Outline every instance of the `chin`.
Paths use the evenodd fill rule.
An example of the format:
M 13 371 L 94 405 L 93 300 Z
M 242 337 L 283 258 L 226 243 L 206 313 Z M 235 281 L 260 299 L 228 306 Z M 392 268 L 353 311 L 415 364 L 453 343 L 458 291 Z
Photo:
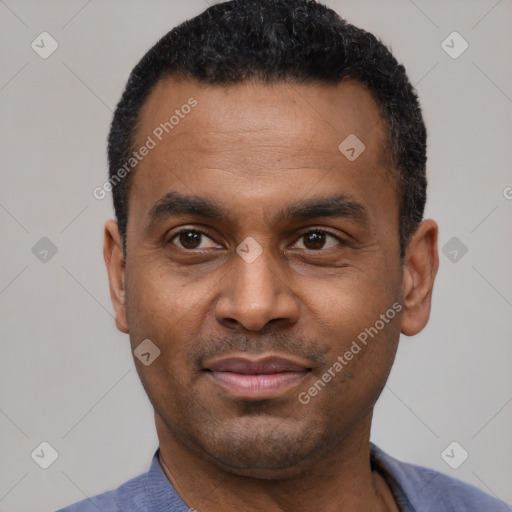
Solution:
M 310 474 L 311 470 L 310 462 L 305 461 L 286 468 L 271 469 L 269 468 L 239 468 L 224 464 L 217 461 L 217 467 L 221 469 L 226 473 L 237 476 L 254 479 L 265 480 L 285 480 L 297 478 L 304 475 Z
M 244 418 L 228 422 L 223 429 L 207 429 L 202 431 L 201 439 L 195 439 L 195 444 L 201 446 L 203 454 L 216 465 L 227 472 L 241 476 L 264 479 L 276 479 L 289 478 L 299 475 L 311 464 L 311 460 L 330 443 L 319 427 L 310 421 L 305 426 L 304 422 L 260 416 L 256 418 Z

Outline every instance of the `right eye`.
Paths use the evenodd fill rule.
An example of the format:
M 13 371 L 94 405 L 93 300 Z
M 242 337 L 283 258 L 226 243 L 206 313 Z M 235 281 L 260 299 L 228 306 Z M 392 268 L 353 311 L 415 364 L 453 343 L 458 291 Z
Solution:
M 218 244 L 211 239 L 205 232 L 195 229 L 183 229 L 174 235 L 168 242 L 185 250 L 204 249 L 218 247 Z

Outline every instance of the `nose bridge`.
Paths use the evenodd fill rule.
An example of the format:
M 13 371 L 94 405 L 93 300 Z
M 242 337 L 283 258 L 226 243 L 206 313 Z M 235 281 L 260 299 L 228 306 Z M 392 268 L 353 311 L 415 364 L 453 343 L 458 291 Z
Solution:
M 236 276 L 235 283 L 237 280 L 240 287 L 238 292 L 248 296 L 246 298 L 254 297 L 254 300 L 272 300 L 279 291 L 282 283 L 278 275 L 279 271 L 272 255 L 268 249 L 251 260 L 247 260 L 241 257 L 235 264 L 236 269 L 235 272 Z
M 260 330 L 270 321 L 279 319 L 294 323 L 297 319 L 297 307 L 292 292 L 286 283 L 285 278 L 274 256 L 269 249 L 265 249 L 253 240 L 245 240 L 238 248 L 233 260 L 231 270 L 226 278 L 225 285 L 216 305 L 216 314 L 218 321 L 231 325 L 239 324 L 249 330 Z

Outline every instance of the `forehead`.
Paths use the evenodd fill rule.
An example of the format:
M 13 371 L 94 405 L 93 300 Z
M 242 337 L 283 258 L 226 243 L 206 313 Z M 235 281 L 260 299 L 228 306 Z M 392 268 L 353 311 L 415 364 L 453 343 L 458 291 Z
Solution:
M 229 85 L 211 85 L 174 77 L 160 80 L 151 92 L 142 108 L 138 124 L 137 137 L 138 141 L 157 130 L 160 125 L 167 123 L 172 125 L 169 133 L 164 129 L 163 135 L 173 135 L 173 141 L 191 129 L 197 132 L 198 127 L 203 132 L 202 137 L 188 137 L 190 143 L 210 142 L 203 136 L 208 132 L 210 138 L 224 139 L 228 144 L 230 135 L 235 138 L 243 133 L 249 135 L 243 142 L 257 144 L 262 140 L 270 141 L 270 132 L 274 135 L 284 130 L 288 144 L 314 142 L 316 147 L 333 151 L 345 137 L 353 133 L 370 143 L 385 143 L 386 127 L 374 98 L 365 85 L 352 81 L 345 81 L 334 85 L 317 83 L 303 84 L 283 83 L 267 84 L 251 81 Z M 197 102 L 197 108 L 187 108 L 192 98 Z M 187 123 L 181 123 L 185 116 Z M 285 143 L 279 139 L 275 142 Z
M 333 85 L 280 83 L 271 85 L 252 82 L 230 85 L 208 85 L 185 79 L 167 78 L 156 85 L 143 106 L 136 133 L 136 147 L 142 147 L 150 138 L 155 145 L 136 167 L 130 194 L 130 212 L 132 199 L 141 205 L 138 212 L 142 215 L 165 193 L 171 190 L 210 196 L 220 199 L 233 197 L 234 191 L 249 198 L 282 201 L 286 194 L 300 195 L 322 187 L 324 192 L 335 185 L 343 185 L 341 193 L 374 190 L 374 194 L 367 194 L 367 200 L 377 199 L 383 186 L 395 188 L 394 179 L 389 171 L 386 158 L 387 130 L 378 107 L 370 92 L 361 84 L 349 81 Z

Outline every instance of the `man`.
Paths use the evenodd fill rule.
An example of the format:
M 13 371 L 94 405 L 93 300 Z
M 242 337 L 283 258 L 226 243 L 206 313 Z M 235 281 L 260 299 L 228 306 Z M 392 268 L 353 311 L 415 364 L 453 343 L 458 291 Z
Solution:
M 433 285 L 438 266 L 436 222 L 422 219 L 426 195 L 426 133 L 417 99 L 403 68 L 374 36 L 346 23 L 330 9 L 308 0 L 236 0 L 214 6 L 166 34 L 135 66 L 114 116 L 109 139 L 110 178 L 105 189 L 113 191 L 116 220 L 105 225 L 104 253 L 118 330 L 128 333 L 140 378 L 154 408 L 159 445 L 149 472 L 108 493 L 69 507 L 65 511 L 354 511 L 505 511 L 505 505 L 468 485 L 436 472 L 396 461 L 369 443 L 373 407 L 387 381 L 401 333 L 412 337 L 428 322 Z

